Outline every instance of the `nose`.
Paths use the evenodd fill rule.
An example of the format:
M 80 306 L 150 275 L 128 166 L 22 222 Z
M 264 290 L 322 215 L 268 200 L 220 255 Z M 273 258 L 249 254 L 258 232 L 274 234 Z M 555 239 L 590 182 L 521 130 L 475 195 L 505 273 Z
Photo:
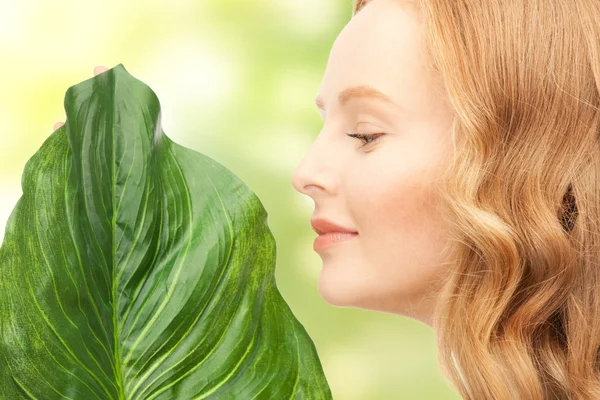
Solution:
M 315 189 L 319 191 L 319 185 L 315 185 L 315 183 L 311 181 L 311 177 L 315 177 L 308 169 L 312 167 L 308 163 L 308 158 L 306 155 L 296 168 L 292 176 L 292 186 L 299 192 L 306 195 L 311 196 Z
M 334 188 L 333 179 L 334 173 L 333 168 L 328 167 L 328 163 L 333 161 L 332 157 L 327 157 L 326 151 L 331 152 L 331 149 L 327 150 L 324 145 L 323 137 L 318 137 L 313 143 L 304 157 L 295 170 L 292 176 L 292 186 L 299 192 L 314 198 L 320 194 L 327 192 L 331 192 Z

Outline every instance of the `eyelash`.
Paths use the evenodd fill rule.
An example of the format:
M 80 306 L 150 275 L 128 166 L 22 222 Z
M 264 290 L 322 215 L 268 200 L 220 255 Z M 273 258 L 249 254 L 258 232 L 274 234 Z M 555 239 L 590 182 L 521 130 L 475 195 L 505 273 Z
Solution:
M 379 138 L 379 136 L 383 135 L 382 133 L 374 134 L 370 134 L 350 133 L 346 133 L 346 135 L 353 138 L 357 138 L 364 141 L 365 142 L 362 147 L 373 142 Z M 366 139 L 371 139 L 373 140 L 368 140 Z

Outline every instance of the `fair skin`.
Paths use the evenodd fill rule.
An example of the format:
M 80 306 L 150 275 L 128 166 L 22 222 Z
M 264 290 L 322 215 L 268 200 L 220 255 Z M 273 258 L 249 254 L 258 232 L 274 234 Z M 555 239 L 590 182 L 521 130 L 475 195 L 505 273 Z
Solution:
M 353 307 L 407 316 L 432 327 L 433 309 L 444 269 L 441 251 L 447 241 L 448 231 L 435 205 L 436 199 L 432 191 L 452 151 L 450 130 L 453 114 L 444 91 L 436 90 L 426 71 L 422 51 L 418 45 L 421 38 L 421 18 L 411 1 L 387 0 L 373 0 L 350 20 L 334 42 L 318 95 L 317 106 L 324 122 L 321 131 L 294 172 L 292 180 L 294 188 L 314 201 L 315 207 L 313 217 L 323 218 L 358 232 L 358 237 L 318 251 L 323 263 L 318 284 L 320 295 L 329 304 L 341 307 Z M 342 104 L 338 103 L 338 93 L 355 85 L 369 85 L 387 95 L 393 103 L 366 96 L 353 97 Z M 345 133 L 384 134 L 366 145 L 364 140 L 348 137 Z

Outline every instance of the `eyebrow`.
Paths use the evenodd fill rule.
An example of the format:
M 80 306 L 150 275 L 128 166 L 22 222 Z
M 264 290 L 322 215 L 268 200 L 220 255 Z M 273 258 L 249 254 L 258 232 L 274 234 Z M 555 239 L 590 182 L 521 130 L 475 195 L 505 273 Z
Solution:
M 356 86 L 349 87 L 339 92 L 338 97 L 338 101 L 341 106 L 344 106 L 350 99 L 357 98 L 372 98 L 379 99 L 392 104 L 398 106 L 389 96 L 374 88 L 368 85 L 360 85 Z M 316 107 L 321 110 L 325 110 L 324 102 L 318 95 L 315 101 Z

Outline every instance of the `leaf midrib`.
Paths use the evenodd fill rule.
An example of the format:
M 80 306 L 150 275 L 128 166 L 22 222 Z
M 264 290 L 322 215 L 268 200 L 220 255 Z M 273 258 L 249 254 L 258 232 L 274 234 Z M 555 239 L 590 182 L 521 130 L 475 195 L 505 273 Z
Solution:
M 116 212 L 116 201 L 115 194 L 117 181 L 115 167 L 116 160 L 115 147 L 115 140 L 114 117 L 117 112 L 114 99 L 115 95 L 116 82 L 115 73 L 111 71 L 112 82 L 111 89 L 112 111 L 111 116 L 111 133 L 112 151 L 111 170 L 112 184 L 111 184 L 112 198 L 111 245 L 112 259 L 112 288 L 111 292 L 113 311 L 113 327 L 114 351 L 116 374 L 116 383 L 118 400 L 125 400 L 124 387 L 122 381 L 122 369 L 120 355 L 120 350 L 118 330 L 117 312 L 118 306 L 116 303 L 116 289 L 117 282 L 115 274 L 116 270 L 116 247 L 115 242 Z

